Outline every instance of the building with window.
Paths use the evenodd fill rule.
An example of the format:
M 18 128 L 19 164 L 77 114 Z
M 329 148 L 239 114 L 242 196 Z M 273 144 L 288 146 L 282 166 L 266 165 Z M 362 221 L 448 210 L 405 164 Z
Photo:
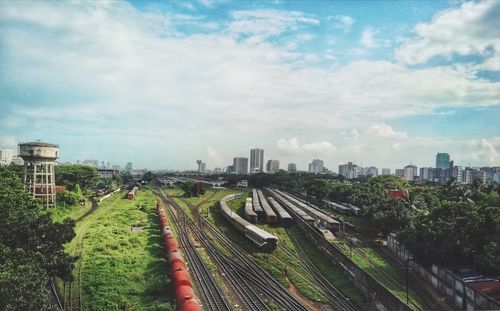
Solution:
M 408 165 L 404 167 L 403 172 L 403 177 L 405 180 L 412 181 L 418 176 L 417 169 L 417 167 L 413 165 Z
M 240 174 L 248 174 L 248 158 L 241 157 L 237 157 L 233 159 L 233 173 Z
M 252 173 L 263 172 L 264 166 L 264 150 L 262 149 L 256 148 L 250 150 L 250 172 Z
M 269 173 L 274 173 L 278 171 L 279 169 L 279 160 L 274 159 L 272 160 L 268 160 L 266 166 L 266 171 Z
M 317 173 L 322 173 L 324 170 L 324 163 L 322 160 L 318 159 L 314 159 L 309 165 L 309 172 L 312 173 L 319 174 Z
M 6 149 L 2 148 L 1 150 L 0 148 L 0 165 L 8 165 L 12 162 L 13 158 L 13 151 L 10 149 Z
M 295 163 L 289 163 L 287 169 L 288 173 L 296 173 L 297 171 L 297 167 Z
M 436 158 L 436 168 L 446 170 L 444 169 L 448 169 L 450 166 L 450 157 L 448 153 L 437 153 Z

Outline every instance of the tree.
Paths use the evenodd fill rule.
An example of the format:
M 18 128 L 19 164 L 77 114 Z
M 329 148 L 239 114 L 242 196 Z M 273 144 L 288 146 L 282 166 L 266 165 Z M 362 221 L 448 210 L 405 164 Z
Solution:
M 95 168 L 89 166 L 81 165 L 65 165 L 64 166 L 58 165 L 55 170 L 56 184 L 66 186 L 68 190 L 72 191 L 76 189 L 76 185 L 80 186 L 83 192 L 87 192 L 87 193 L 96 187 L 99 181 L 99 177 Z
M 68 218 L 61 223 L 54 223 L 51 218 L 50 212 L 43 208 L 38 202 L 25 192 L 24 187 L 19 178 L 11 171 L 5 168 L 0 168 L 0 310 L 47 310 L 47 283 L 51 276 L 57 276 L 65 280 L 70 280 L 75 259 L 64 252 L 63 245 L 72 240 L 75 235 L 74 230 L 74 221 Z

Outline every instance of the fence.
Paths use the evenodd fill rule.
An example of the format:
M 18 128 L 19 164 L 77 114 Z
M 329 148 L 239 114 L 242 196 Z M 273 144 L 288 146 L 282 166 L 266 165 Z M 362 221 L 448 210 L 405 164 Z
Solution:
M 477 290 L 470 287 L 461 279 L 450 271 L 433 263 L 430 271 L 413 260 L 409 264 L 413 271 L 443 294 L 458 307 L 468 311 L 477 310 L 500 310 L 500 304 L 491 298 Z M 387 244 L 389 249 L 397 255 L 401 259 L 405 261 L 410 257 L 413 257 L 411 253 L 397 241 L 395 233 L 390 233 L 387 238 Z

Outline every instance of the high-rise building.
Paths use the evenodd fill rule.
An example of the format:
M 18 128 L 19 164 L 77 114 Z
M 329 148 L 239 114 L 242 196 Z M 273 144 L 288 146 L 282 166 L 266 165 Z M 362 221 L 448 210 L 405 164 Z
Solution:
M 364 175 L 363 168 L 351 162 L 346 163 L 348 164 L 339 165 L 339 175 L 341 175 L 349 179 L 354 179 Z M 378 171 L 377 169 L 377 173 L 378 175 Z
M 229 174 L 234 172 L 234 167 L 233 165 L 228 165 L 230 166 L 227 166 L 225 171 L 228 175 Z
M 412 181 L 418 176 L 417 169 L 417 167 L 413 165 L 408 165 L 404 167 L 403 172 L 403 177 L 405 180 Z
M 248 158 L 241 157 L 237 157 L 233 159 L 233 172 L 237 174 L 248 174 Z
M 390 175 L 391 173 L 391 172 L 390 168 L 382 168 L 382 175 Z
M 466 167 L 462 172 L 462 179 L 464 183 L 468 184 L 472 184 L 475 179 L 480 179 L 481 183 L 485 183 L 486 181 L 486 173 L 483 171 L 468 167 Z
M 312 173 L 319 174 L 317 173 L 322 173 L 324 169 L 324 163 L 322 160 L 318 159 L 314 159 L 309 165 L 309 172 Z
M 264 150 L 262 149 L 254 148 L 256 149 L 251 149 L 250 154 L 250 172 L 252 173 L 263 172 L 264 166 Z
M 454 166 L 452 170 L 452 177 L 456 179 L 456 181 L 462 183 L 463 181 L 463 170 L 461 166 Z
M 444 169 L 448 169 L 450 166 L 450 157 L 448 153 L 437 153 L 436 158 L 436 168 L 446 170 Z
M 279 160 L 273 159 L 275 160 L 268 160 L 267 164 L 266 165 L 266 171 L 269 173 L 274 173 L 278 171 L 279 169 L 279 164 L 280 164 Z
M 425 181 L 433 181 L 435 177 L 434 176 L 435 169 L 432 167 L 423 167 L 421 168 L 420 169 L 420 178 Z
M 293 173 L 297 172 L 297 168 L 295 163 L 289 163 L 287 168 L 288 172 L 289 173 Z
M 6 149 L 2 148 L 1 150 L 0 148 L 0 165 L 8 165 L 12 162 L 13 158 L 13 151 L 10 149 Z

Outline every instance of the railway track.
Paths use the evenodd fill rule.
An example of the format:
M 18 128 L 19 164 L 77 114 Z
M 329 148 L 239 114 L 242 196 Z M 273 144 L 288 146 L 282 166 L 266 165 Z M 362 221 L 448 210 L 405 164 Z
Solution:
M 169 199 L 165 196 L 161 190 L 157 190 L 164 204 L 167 208 L 167 212 L 170 216 L 174 225 L 178 231 L 178 237 L 184 254 L 189 264 L 191 271 L 200 291 L 203 306 L 208 310 L 220 311 L 231 310 L 226 302 L 225 298 L 219 289 L 208 269 L 197 252 L 194 245 L 189 238 L 188 229 L 188 224 L 189 220 L 187 216 L 178 209 L 173 213 L 169 206 L 171 203 Z
M 282 310 L 308 310 L 299 302 L 277 281 L 250 258 L 244 250 L 229 239 L 217 228 L 200 215 L 198 207 L 184 200 L 184 202 L 191 208 L 194 218 L 193 224 L 202 240 L 208 241 L 209 247 L 216 258 L 225 263 L 231 265 L 226 268 L 238 273 L 235 275 L 243 277 L 244 284 L 250 284 L 259 291 L 259 294 L 266 297 L 274 302 Z M 212 239 L 216 241 L 220 245 L 230 254 L 226 256 L 215 244 Z M 210 233 L 211 239 L 206 233 Z
M 310 273 L 313 277 L 315 282 L 324 292 L 331 304 L 339 310 L 353 311 L 357 311 L 358 309 L 350 300 L 341 293 L 339 289 L 332 284 L 330 282 L 316 267 L 310 260 L 307 255 L 293 235 L 290 235 L 293 241 L 296 248 L 295 252 L 284 243 L 280 243 L 280 247 L 291 256 L 295 257 L 297 259 L 301 262 L 304 269 Z

